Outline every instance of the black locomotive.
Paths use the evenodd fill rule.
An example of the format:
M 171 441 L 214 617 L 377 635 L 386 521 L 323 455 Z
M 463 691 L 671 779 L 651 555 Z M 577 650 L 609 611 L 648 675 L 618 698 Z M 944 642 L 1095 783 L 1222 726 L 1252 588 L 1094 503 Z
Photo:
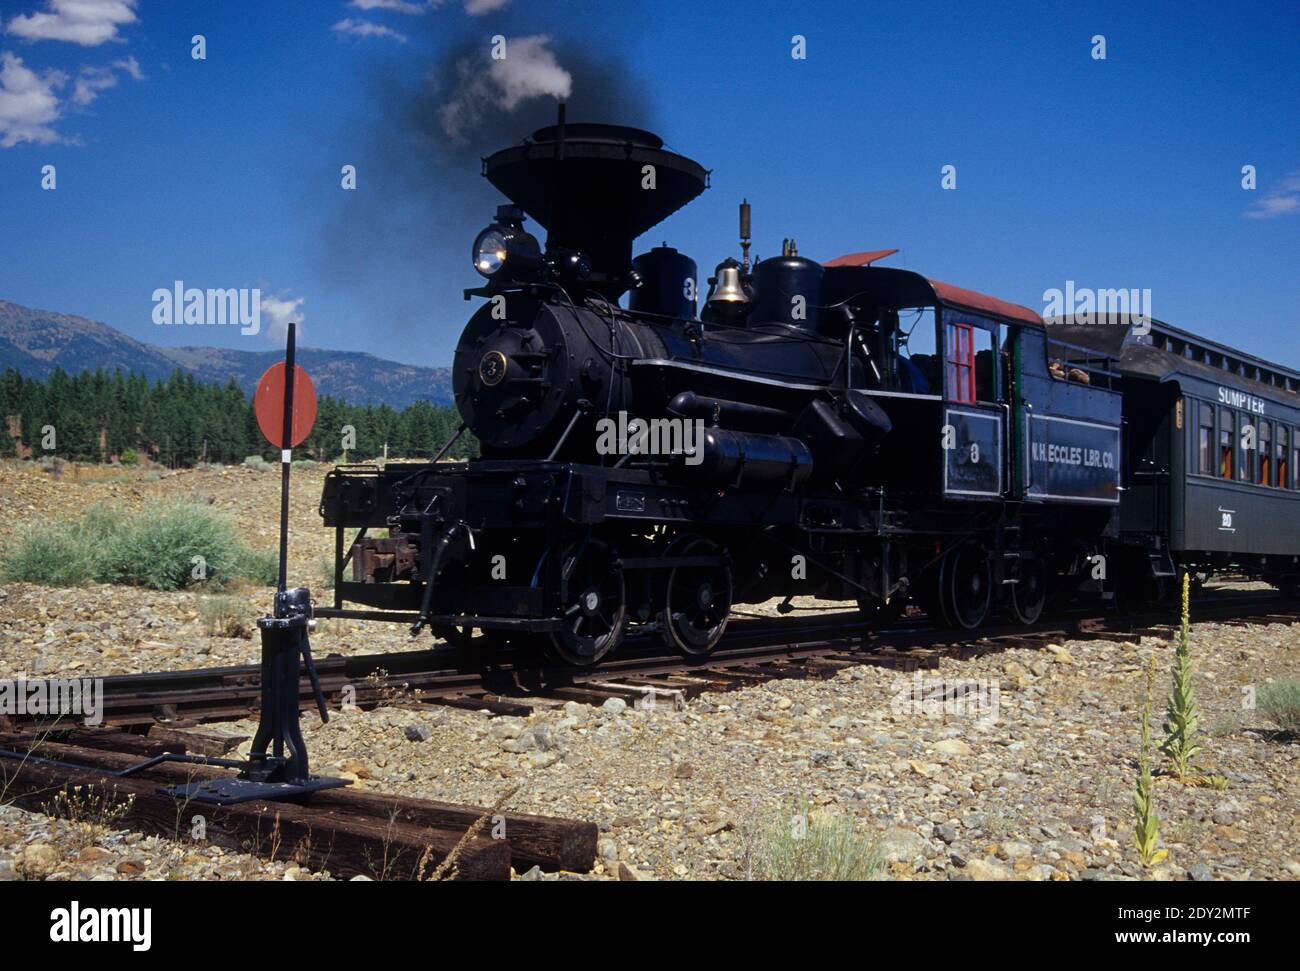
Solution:
M 665 244 L 632 259 L 632 241 L 705 190 L 709 173 L 644 130 L 561 123 L 484 159 L 484 175 L 510 200 L 475 240 L 471 258 L 486 284 L 465 294 L 484 301 L 462 333 L 454 360 L 454 393 L 464 424 L 482 443 L 478 460 L 340 467 L 326 481 L 320 512 L 336 533 L 335 604 L 319 614 L 401 620 L 455 640 L 481 629 L 492 637 L 542 642 L 567 663 L 589 665 L 611 651 L 632 625 L 650 626 L 686 655 L 705 655 L 718 644 L 734 605 L 801 596 L 856 601 L 867 622 L 886 623 L 910 601 L 950 626 L 973 630 L 997 608 L 1032 624 L 1049 601 L 1089 587 L 1113 593 L 1121 567 L 1134 582 L 1173 575 L 1169 531 L 1120 521 L 1133 410 L 1125 403 L 1124 347 L 1049 328 L 1031 309 L 876 263 L 892 251 L 855 254 L 822 264 L 804 257 L 788 239 L 779 255 L 749 265 L 749 205 L 741 204 L 741 257 L 719 263 L 699 311 L 695 262 Z M 544 248 L 525 226 L 529 218 L 549 230 Z M 1299 572 L 1294 557 L 1272 573 L 1289 579 Z

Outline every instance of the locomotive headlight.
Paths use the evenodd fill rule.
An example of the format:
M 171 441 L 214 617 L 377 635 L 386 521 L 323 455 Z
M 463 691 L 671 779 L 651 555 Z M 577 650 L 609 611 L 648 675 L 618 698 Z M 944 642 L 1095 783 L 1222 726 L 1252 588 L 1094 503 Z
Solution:
M 498 212 L 498 220 L 480 232 L 475 241 L 472 254 L 475 269 L 483 276 L 493 280 L 527 281 L 537 277 L 542 267 L 542 257 L 538 241 L 522 227 L 522 214 L 512 207 L 501 207 Z
M 499 227 L 491 226 L 480 233 L 474 244 L 473 256 L 475 269 L 485 277 L 492 277 L 504 266 L 509 254 L 507 238 Z

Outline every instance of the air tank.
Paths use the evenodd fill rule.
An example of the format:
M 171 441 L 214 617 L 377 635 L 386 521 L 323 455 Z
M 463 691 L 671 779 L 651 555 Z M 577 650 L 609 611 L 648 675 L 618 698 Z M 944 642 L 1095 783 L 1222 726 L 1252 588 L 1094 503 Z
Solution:
M 642 281 L 640 286 L 630 292 L 628 307 L 630 311 L 691 320 L 696 317 L 697 265 L 693 260 L 666 244 L 637 256 L 633 261 L 633 268 Z

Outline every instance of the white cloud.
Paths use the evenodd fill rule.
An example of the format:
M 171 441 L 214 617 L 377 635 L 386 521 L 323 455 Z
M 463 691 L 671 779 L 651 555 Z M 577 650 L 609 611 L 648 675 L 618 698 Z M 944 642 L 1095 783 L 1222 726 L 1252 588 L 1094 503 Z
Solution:
M 288 323 L 294 322 L 298 323 L 297 334 L 301 340 L 302 326 L 305 316 L 300 309 L 306 298 L 285 299 L 272 295 L 263 294 L 260 298 L 260 313 L 267 337 L 282 344 L 286 336 Z
M 115 87 L 119 79 L 116 71 L 120 71 L 136 80 L 144 80 L 144 75 L 134 57 L 114 61 L 112 67 L 100 67 L 90 66 L 82 68 L 75 81 L 72 100 L 76 105 L 85 106 L 93 102 L 101 92 Z
M 350 34 L 363 37 L 374 36 L 391 38 L 405 44 L 407 40 L 406 35 L 387 27 L 370 21 L 347 18 L 334 24 L 331 29 L 336 32 Z
M 388 11 L 409 14 L 423 14 L 433 9 L 442 7 L 446 0 L 349 0 L 349 6 L 362 11 Z M 472 16 L 479 16 L 504 8 L 511 0 L 462 0 L 465 13 Z
M 469 131 L 477 127 L 488 109 L 512 111 L 523 101 L 542 96 L 566 99 L 571 95 L 572 76 L 560 66 L 548 45 L 550 38 L 544 34 L 506 39 L 506 57 L 491 61 L 486 73 L 472 58 L 462 59 L 457 65 L 458 83 L 450 99 L 440 107 L 440 120 L 445 133 L 454 140 L 463 141 Z
M 50 125 L 62 114 L 55 90 L 67 83 L 67 75 L 60 71 L 51 70 L 40 76 L 25 66 L 22 59 L 7 51 L 0 54 L 0 147 L 10 148 L 24 141 L 47 145 L 61 140 Z
M 1300 213 L 1300 170 L 1295 170 L 1284 177 L 1276 189 L 1253 202 L 1251 207 L 1242 214 L 1247 218 L 1256 219 L 1266 219 L 1278 216 Z
M 138 0 L 46 0 L 46 10 L 28 15 L 19 15 L 9 21 L 6 28 L 8 33 L 30 40 L 62 40 L 86 46 L 95 46 L 118 38 L 119 27 L 136 22 L 135 8 Z
M 119 79 L 116 72 L 120 71 L 136 80 L 144 80 L 145 76 L 133 56 L 113 62 L 111 67 L 86 66 L 82 68 L 75 79 L 72 100 L 75 104 L 83 107 L 92 103 L 101 92 L 115 87 Z
M 116 86 L 118 80 L 117 76 L 111 68 L 88 67 L 82 69 L 75 82 L 72 99 L 74 103 L 84 106 L 93 102 L 101 92 Z
M 424 2 L 414 2 L 414 0 L 350 0 L 349 5 L 362 11 L 379 10 L 385 10 L 410 14 L 420 14 L 429 9 L 432 4 Z M 441 0 L 436 0 L 436 3 L 441 3 Z
M 137 60 L 133 56 L 129 56 L 123 59 L 120 59 L 114 62 L 113 66 L 122 70 L 128 74 L 135 80 L 145 80 L 145 77 L 141 69 Z

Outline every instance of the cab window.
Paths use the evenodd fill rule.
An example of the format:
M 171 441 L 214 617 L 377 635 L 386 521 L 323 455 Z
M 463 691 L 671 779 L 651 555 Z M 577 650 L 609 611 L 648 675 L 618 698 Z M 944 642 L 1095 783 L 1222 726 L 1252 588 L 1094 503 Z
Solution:
M 945 328 L 945 393 L 949 400 L 966 403 L 981 401 L 991 402 L 996 400 L 996 363 L 995 340 L 992 332 L 966 322 L 951 322 Z
M 964 323 L 952 323 L 947 326 L 945 355 L 946 369 L 946 395 L 949 400 L 969 403 L 973 403 L 976 399 L 974 356 L 974 326 Z
M 934 311 L 930 308 L 919 308 L 900 313 L 896 335 L 897 349 L 898 389 L 906 393 L 930 395 L 938 395 L 941 391 L 941 363 L 936 344 L 936 329 Z

